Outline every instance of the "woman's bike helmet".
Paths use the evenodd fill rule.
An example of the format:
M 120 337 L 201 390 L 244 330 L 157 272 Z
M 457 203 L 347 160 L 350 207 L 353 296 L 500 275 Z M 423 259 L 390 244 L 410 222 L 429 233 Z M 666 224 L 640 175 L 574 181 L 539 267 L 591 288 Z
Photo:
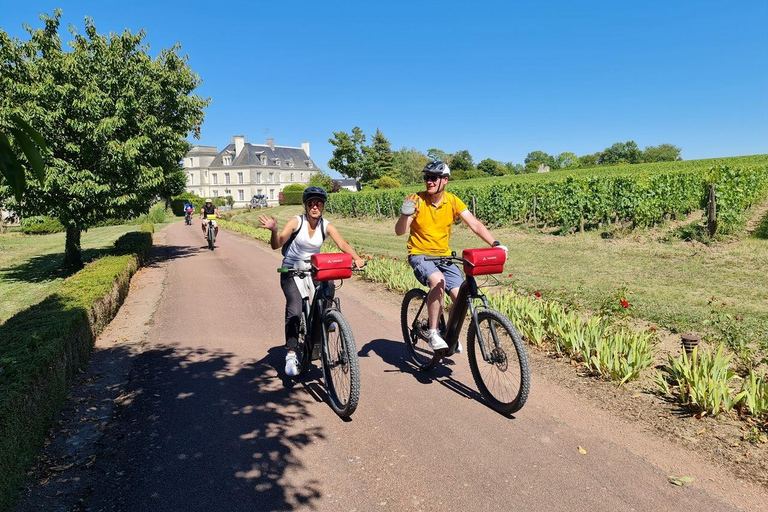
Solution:
M 304 190 L 302 200 L 305 205 L 311 198 L 320 199 L 324 202 L 328 201 L 327 200 L 327 194 L 325 190 L 319 187 L 315 186 L 310 186 Z
M 450 176 L 450 170 L 447 164 L 439 160 L 434 161 L 430 162 L 423 168 L 422 172 L 426 174 L 432 174 L 440 176 Z

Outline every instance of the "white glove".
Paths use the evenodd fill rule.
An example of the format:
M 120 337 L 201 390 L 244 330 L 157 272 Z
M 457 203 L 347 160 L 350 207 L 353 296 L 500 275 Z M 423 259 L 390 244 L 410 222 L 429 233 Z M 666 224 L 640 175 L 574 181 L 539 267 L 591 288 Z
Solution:
M 494 245 L 491 246 L 494 248 L 498 248 L 502 249 L 505 253 L 505 256 L 508 255 L 508 249 L 506 246 L 502 245 L 497 242 L 495 242 Z
M 416 202 L 412 200 L 410 200 L 406 198 L 403 203 L 402 207 L 401 208 L 401 214 L 410 216 L 414 214 L 415 210 Z

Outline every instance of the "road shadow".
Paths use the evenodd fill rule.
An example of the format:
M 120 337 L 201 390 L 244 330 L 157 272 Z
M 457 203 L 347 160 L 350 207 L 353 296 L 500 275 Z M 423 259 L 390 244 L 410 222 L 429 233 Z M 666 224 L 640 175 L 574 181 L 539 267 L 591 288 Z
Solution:
M 154 244 L 152 250 L 149 260 L 144 264 L 147 266 L 156 267 L 166 262 L 177 259 L 191 257 L 201 252 L 202 247 L 199 249 L 194 247 L 174 245 Z M 207 251 L 207 246 L 205 248 Z
M 386 363 L 396 368 L 400 372 L 412 375 L 419 383 L 426 384 L 436 382 L 465 398 L 471 399 L 486 404 L 479 392 L 452 377 L 453 371 L 450 367 L 456 364 L 454 359 L 461 356 L 454 356 L 442 359 L 436 367 L 429 371 L 420 370 L 410 359 L 404 343 L 387 339 L 373 339 L 361 348 L 358 354 L 361 357 L 368 357 L 371 352 L 375 353 Z
M 295 472 L 304 468 L 300 451 L 308 444 L 326 439 L 321 427 L 306 427 L 304 422 L 310 415 L 307 408 L 313 399 L 307 397 L 302 385 L 284 385 L 275 370 L 283 363 L 283 350 L 272 350 L 260 361 L 243 363 L 230 353 L 166 346 L 147 351 L 134 358 L 131 378 L 101 441 L 105 448 L 92 467 L 98 474 L 97 482 L 82 502 L 83 510 L 225 510 L 229 511 L 282 510 L 310 507 L 321 497 L 319 481 L 313 477 L 300 482 Z
M 0 269 L 0 278 L 4 280 L 11 281 L 34 283 L 41 283 L 66 278 L 76 273 L 79 269 L 64 266 L 64 252 L 35 256 L 17 265 Z M 83 250 L 81 254 L 83 263 L 87 263 L 111 253 L 111 249 L 108 247 L 97 249 L 89 249 Z

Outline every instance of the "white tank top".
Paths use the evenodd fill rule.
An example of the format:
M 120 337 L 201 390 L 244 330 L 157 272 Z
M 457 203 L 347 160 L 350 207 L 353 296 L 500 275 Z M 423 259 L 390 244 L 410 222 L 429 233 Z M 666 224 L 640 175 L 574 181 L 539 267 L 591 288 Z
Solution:
M 304 262 L 308 261 L 313 254 L 320 253 L 320 249 L 324 240 L 324 233 L 319 229 L 315 229 L 314 235 L 310 238 L 309 233 L 309 223 L 304 215 L 294 217 L 298 220 L 298 233 L 286 251 L 283 260 L 282 266 L 285 268 L 309 268 L 309 264 Z M 327 229 L 328 221 L 323 219 L 323 229 L 327 236 Z

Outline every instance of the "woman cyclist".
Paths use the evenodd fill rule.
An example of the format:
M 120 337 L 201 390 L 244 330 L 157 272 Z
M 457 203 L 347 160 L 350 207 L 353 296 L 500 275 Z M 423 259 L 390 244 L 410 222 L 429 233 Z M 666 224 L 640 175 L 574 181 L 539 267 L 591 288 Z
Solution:
M 312 255 L 320 252 L 321 246 L 327 234 L 342 251 L 351 255 L 357 268 L 362 268 L 365 263 L 346 240 L 341 235 L 335 226 L 324 220 L 322 216 L 327 195 L 321 187 L 310 186 L 303 193 L 304 214 L 295 216 L 288 220 L 281 231 L 275 218 L 264 215 L 258 216 L 262 227 L 271 230 L 271 245 L 273 249 L 283 248 L 283 257 L 282 267 L 304 269 Z M 282 273 L 279 280 L 286 299 L 285 318 L 285 335 L 287 352 L 285 360 L 285 373 L 289 376 L 298 376 L 300 356 L 296 353 L 300 348 L 298 341 L 302 310 L 302 297 L 294 278 Z

